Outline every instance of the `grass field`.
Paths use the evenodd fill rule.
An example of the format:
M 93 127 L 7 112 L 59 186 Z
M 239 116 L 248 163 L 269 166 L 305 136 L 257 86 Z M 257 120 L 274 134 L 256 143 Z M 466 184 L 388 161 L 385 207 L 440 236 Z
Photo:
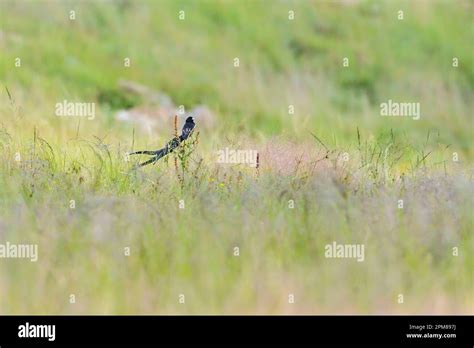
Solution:
M 38 260 L 0 258 L 0 314 L 73 314 L 80 313 L 135 314 L 205 314 L 474 313 L 474 249 L 473 114 L 474 62 L 472 53 L 474 1 L 452 1 L 58 1 L 0 0 L 0 243 L 38 244 Z M 117 121 L 116 112 L 145 105 L 148 101 L 126 92 L 118 85 L 125 79 L 167 95 L 176 106 L 206 105 L 215 114 L 215 125 L 205 128 L 198 123 L 191 142 L 155 165 L 133 169 L 139 158 L 126 156 L 132 150 L 161 148 L 176 131 L 167 123 L 148 133 L 136 125 Z M 226 148 L 258 151 L 258 166 L 218 163 L 216 152 Z M 421 117 L 381 117 L 381 104 L 389 100 L 420 103 Z M 55 107 L 64 100 L 95 104 L 95 118 L 56 116 Z M 326 257 L 326 246 L 334 243 L 364 245 L 364 259 Z

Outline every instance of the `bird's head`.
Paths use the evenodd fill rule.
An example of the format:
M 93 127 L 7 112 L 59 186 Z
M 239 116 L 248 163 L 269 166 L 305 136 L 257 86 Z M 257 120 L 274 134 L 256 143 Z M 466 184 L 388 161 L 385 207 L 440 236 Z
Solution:
M 186 119 L 186 123 L 194 123 L 194 118 L 191 116 Z

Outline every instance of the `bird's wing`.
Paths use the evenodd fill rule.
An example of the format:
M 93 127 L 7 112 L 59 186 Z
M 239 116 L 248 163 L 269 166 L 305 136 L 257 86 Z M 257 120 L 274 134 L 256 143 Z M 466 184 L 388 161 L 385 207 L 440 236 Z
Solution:
M 189 136 L 193 130 L 195 126 L 195 124 L 193 123 L 185 123 L 184 127 L 183 125 L 182 133 L 180 137 L 181 140 L 186 140 Z

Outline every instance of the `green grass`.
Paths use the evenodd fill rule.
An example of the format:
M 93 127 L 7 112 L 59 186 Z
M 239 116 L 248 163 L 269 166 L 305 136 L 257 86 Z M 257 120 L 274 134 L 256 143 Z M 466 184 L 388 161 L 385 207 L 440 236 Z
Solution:
M 124 1 L 0 1 L 0 243 L 38 243 L 39 262 L 0 258 L 0 313 L 472 313 L 474 260 L 472 159 L 474 66 L 472 55 L 472 1 L 363 1 L 357 2 L 303 1 Z M 168 127 L 150 135 L 114 120 L 116 110 L 142 103 L 118 88 L 119 79 L 135 81 L 169 95 L 177 105 L 207 104 L 217 115 L 217 127 L 200 130 L 199 142 L 187 160 L 187 170 L 176 169 L 173 155 L 153 166 L 133 171 L 133 163 L 124 160 L 127 151 L 161 147 L 174 133 Z M 244 165 L 217 165 L 215 151 L 227 147 L 260 150 L 262 164 L 257 170 Z M 65 100 L 97 103 L 95 120 L 55 117 L 55 103 Z M 421 102 L 421 119 L 380 117 L 380 103 L 388 100 Z M 324 246 L 333 242 L 365 244 L 365 261 L 324 258 Z M 123 57 L 131 57 L 132 68 L 123 68 Z M 70 9 L 76 9 L 76 21 L 68 20 Z M 350 58 L 350 67 L 342 68 L 342 57 Z M 186 21 L 178 20 L 179 10 L 186 10 Z M 288 21 L 288 10 L 295 10 L 296 20 Z M 240 57 L 240 68 L 233 68 L 233 57 Z M 452 67 L 452 57 L 459 57 L 459 68 Z M 295 115 L 288 115 L 288 104 L 295 105 Z M 404 10 L 405 20 L 397 20 L 397 11 Z M 295 294 L 295 304 L 288 304 L 288 294 Z M 22 66 L 15 69 L 15 57 L 21 57 Z M 405 303 L 397 303 L 397 294 L 404 294 Z M 69 294 L 76 294 L 76 304 L 69 303 Z M 186 295 L 186 304 L 179 304 L 179 294 Z M 397 208 L 399 199 L 404 199 L 404 209 Z M 240 248 L 240 256 L 234 256 L 234 247 Z M 127 246 L 131 256 L 123 255 Z

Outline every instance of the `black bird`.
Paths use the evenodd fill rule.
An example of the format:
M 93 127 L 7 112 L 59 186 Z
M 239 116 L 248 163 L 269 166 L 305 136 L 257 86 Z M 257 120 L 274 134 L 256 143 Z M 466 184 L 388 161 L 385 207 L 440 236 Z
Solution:
M 140 154 L 144 154 L 154 156 L 149 160 L 144 162 L 137 165 L 137 167 L 141 167 L 149 164 L 154 163 L 171 152 L 178 147 L 181 142 L 187 139 L 195 128 L 195 123 L 193 117 L 188 117 L 182 129 L 181 135 L 175 137 L 166 144 L 166 146 L 161 149 L 154 151 L 147 151 L 147 150 L 130 153 L 130 155 Z

